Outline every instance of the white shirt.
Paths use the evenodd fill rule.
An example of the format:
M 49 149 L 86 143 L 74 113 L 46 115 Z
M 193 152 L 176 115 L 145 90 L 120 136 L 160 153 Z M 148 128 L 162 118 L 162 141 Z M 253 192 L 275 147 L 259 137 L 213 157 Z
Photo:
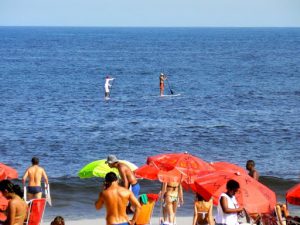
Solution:
M 105 86 L 105 92 L 109 92 L 109 87 L 111 87 L 111 84 L 108 82 L 114 80 L 114 78 L 106 78 L 104 88 Z
M 231 197 L 224 193 L 223 192 L 219 198 L 217 209 L 216 223 L 217 222 L 218 223 L 229 225 L 238 225 L 238 218 L 237 213 L 224 213 L 221 206 L 220 200 L 223 196 L 224 197 L 227 199 L 228 208 L 231 209 L 236 209 L 238 206 L 237 200 L 236 200 L 235 196 Z

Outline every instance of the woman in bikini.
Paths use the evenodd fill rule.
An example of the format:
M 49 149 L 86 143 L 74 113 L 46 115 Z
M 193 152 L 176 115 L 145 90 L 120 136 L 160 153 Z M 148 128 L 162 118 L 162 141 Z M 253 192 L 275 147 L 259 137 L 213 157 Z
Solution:
M 201 195 L 197 193 L 194 205 L 194 210 L 193 225 L 215 225 L 212 213 L 213 209 L 213 199 L 208 200 L 210 201 L 205 201 L 203 197 Z
M 163 208 L 163 214 L 164 220 L 165 222 L 169 221 L 169 224 L 174 224 L 175 222 L 175 217 L 178 205 L 181 204 L 182 206 L 183 202 L 183 194 L 182 187 L 179 183 L 175 182 L 171 182 L 167 183 L 163 183 L 162 190 L 161 195 L 162 193 L 163 201 L 164 201 Z
M 26 217 L 27 210 L 27 206 L 26 202 L 22 199 L 23 195 L 23 194 L 19 185 L 14 185 L 11 181 L 7 180 L 2 180 L 0 183 L 0 190 L 5 198 L 9 200 L 9 201 L 7 209 L 7 219 L 5 223 L 3 224 L 12 225 L 23 225 L 24 221 Z

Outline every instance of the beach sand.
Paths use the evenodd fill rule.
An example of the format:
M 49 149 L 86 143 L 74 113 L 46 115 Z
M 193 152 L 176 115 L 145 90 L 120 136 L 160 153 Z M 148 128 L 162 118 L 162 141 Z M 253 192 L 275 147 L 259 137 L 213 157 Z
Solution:
M 104 218 L 101 218 L 97 219 L 91 219 L 73 220 L 66 220 L 65 223 L 67 225 L 105 225 L 106 223 L 105 219 Z M 192 224 L 192 217 L 177 217 L 177 224 L 180 225 Z M 159 225 L 159 218 L 157 217 L 153 217 L 151 220 L 151 224 L 154 225 Z M 41 224 L 43 225 L 50 225 L 51 221 L 46 221 Z

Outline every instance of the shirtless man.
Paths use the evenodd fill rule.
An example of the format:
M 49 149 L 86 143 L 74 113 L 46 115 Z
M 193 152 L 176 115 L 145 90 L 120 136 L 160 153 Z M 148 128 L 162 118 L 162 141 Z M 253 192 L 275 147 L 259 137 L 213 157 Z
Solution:
M 33 157 L 31 161 L 32 161 L 32 166 L 29 167 L 26 171 L 22 180 L 24 187 L 26 184 L 27 177 L 29 177 L 29 181 L 27 189 L 28 197 L 29 200 L 36 198 L 40 198 L 42 197 L 42 193 L 41 180 L 43 178 L 47 188 L 48 184 L 48 178 L 44 169 L 38 165 L 39 163 L 39 159 L 35 157 Z
M 106 163 L 112 168 L 117 168 L 123 182 L 123 186 L 128 189 L 129 189 L 131 185 L 131 190 L 134 194 L 136 198 L 139 196 L 140 186 L 135 176 L 129 167 L 125 164 L 119 161 L 115 155 L 108 155 Z
M 247 174 L 257 180 L 259 180 L 259 174 L 257 170 L 255 168 L 255 162 L 252 160 L 248 160 L 246 164 L 246 169 L 250 172 Z
M 115 173 L 109 171 L 105 177 L 104 190 L 99 193 L 99 197 L 95 203 L 95 207 L 97 210 L 101 209 L 104 204 L 107 212 L 106 215 L 106 225 L 134 225 L 141 208 L 140 204 L 131 191 L 123 187 L 119 186 L 117 177 Z M 135 212 L 132 219 L 130 221 L 126 213 L 126 207 L 129 201 L 135 208 Z

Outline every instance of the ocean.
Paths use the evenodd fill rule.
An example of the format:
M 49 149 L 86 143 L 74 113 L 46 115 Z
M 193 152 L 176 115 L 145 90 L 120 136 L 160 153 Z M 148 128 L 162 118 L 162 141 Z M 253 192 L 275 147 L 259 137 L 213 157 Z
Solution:
M 45 219 L 49 220 L 58 214 L 70 219 L 95 218 L 104 215 L 105 210 L 98 212 L 93 207 L 102 183 L 101 178 L 79 179 L 76 173 L 87 163 L 114 154 L 139 166 L 144 164 L 148 156 L 164 153 L 185 152 L 198 156 L 207 161 L 228 161 L 244 167 L 247 159 L 253 159 L 262 177 L 261 181 L 277 193 L 279 201 L 283 201 L 286 190 L 300 181 L 299 161 L 300 154 L 300 28 L 119 28 L 13 27 L 0 27 L 0 143 L 1 161 L 16 168 L 21 179 L 33 156 L 37 156 L 48 174 L 51 185 L 53 206 L 46 209 Z M 169 84 L 165 89 L 165 94 L 169 94 L 171 90 L 180 96 L 159 97 L 159 72 L 167 73 Z M 185 193 L 185 204 L 179 208 L 178 215 L 193 215 L 192 193 Z M 104 82 L 107 75 L 114 77 L 110 101 L 104 100 Z M 160 183 L 142 180 L 142 192 L 159 192 Z M 155 214 L 160 214 L 157 206 Z M 297 211 L 296 207 L 290 208 Z

